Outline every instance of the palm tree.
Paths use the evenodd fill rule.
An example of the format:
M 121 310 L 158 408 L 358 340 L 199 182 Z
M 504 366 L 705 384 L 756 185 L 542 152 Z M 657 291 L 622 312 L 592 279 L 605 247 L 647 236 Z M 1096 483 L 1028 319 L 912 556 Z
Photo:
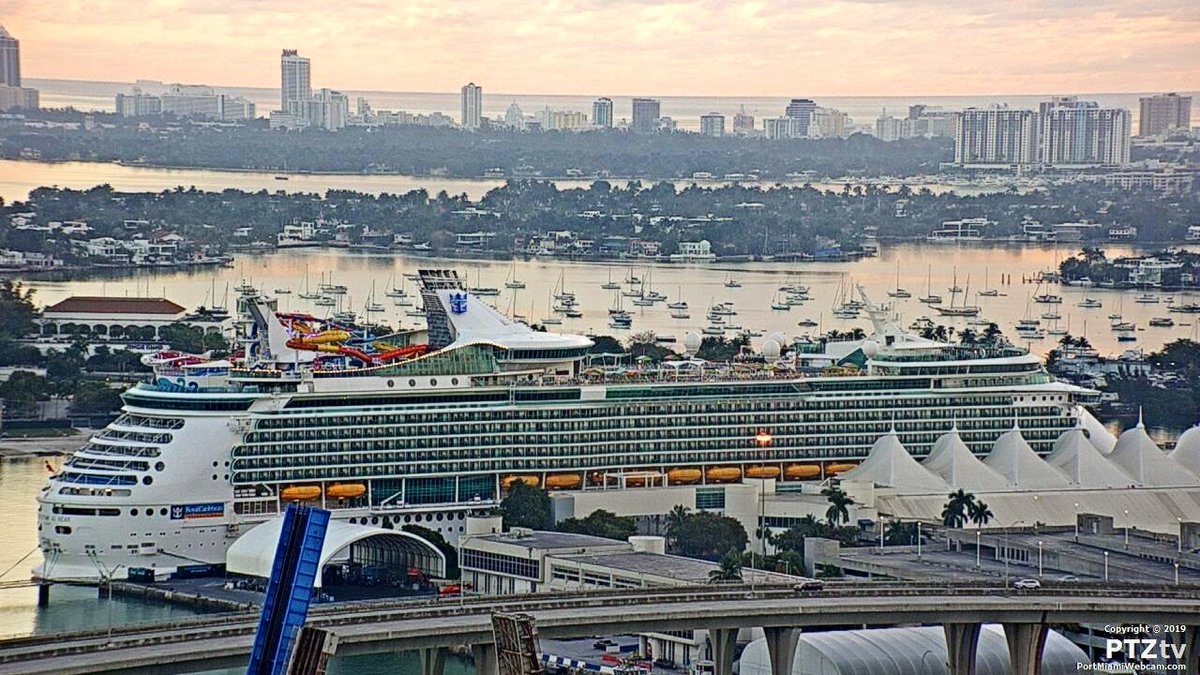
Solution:
M 742 557 L 736 550 L 731 550 L 721 558 L 718 564 L 718 568 L 709 572 L 709 583 L 723 583 L 738 582 L 742 581 Z
M 821 494 L 826 497 L 830 505 L 827 509 L 826 513 L 826 517 L 831 527 L 836 528 L 841 523 L 849 521 L 849 515 L 848 506 L 854 504 L 853 499 L 848 496 L 838 487 L 830 487 L 822 490 Z
M 957 528 L 963 527 L 967 521 L 967 512 L 975 500 L 974 496 L 960 489 L 950 494 L 941 514 L 942 521 L 946 527 Z
M 994 515 L 986 503 L 979 500 L 973 500 L 968 506 L 968 514 L 970 521 L 978 527 L 981 527 L 991 521 Z
M 674 546 L 678 545 L 678 537 L 690 515 L 690 509 L 682 504 L 678 504 L 671 509 L 666 516 L 666 532 L 668 541 Z

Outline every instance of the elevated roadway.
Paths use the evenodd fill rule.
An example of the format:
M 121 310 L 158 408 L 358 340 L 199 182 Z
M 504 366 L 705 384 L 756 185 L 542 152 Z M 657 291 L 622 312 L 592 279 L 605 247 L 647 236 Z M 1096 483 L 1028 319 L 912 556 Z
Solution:
M 1015 673 L 1032 673 L 1049 624 L 1099 623 L 1200 625 L 1200 588 L 1152 587 L 1106 588 L 1084 585 L 1023 591 L 983 585 L 848 584 L 827 586 L 823 591 L 797 593 L 789 587 L 714 586 L 487 597 L 457 600 L 360 603 L 313 608 L 308 623 L 338 636 L 337 654 L 346 655 L 418 650 L 427 664 L 441 663 L 431 656 L 444 647 L 475 645 L 482 674 L 493 668 L 486 652 L 492 643 L 490 616 L 495 611 L 528 613 L 535 617 L 540 636 L 554 638 L 650 631 L 708 629 L 715 649 L 719 673 L 728 673 L 733 661 L 733 639 L 739 627 L 764 627 L 776 673 L 789 673 L 798 629 L 818 626 L 923 624 L 946 626 L 951 662 L 972 662 L 980 623 L 1003 623 L 1008 633 Z M 0 674 L 184 673 L 245 665 L 258 618 L 254 612 L 196 618 L 167 625 L 126 627 L 109 634 L 99 631 L 38 636 L 0 642 Z M 967 674 L 972 671 L 955 668 L 951 672 Z

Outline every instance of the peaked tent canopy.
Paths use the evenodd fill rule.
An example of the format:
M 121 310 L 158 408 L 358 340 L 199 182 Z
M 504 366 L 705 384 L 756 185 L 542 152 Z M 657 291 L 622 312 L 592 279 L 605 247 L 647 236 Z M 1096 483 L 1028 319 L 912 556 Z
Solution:
M 1171 458 L 1179 462 L 1193 471 L 1200 475 L 1200 426 L 1196 426 L 1186 430 L 1179 438 L 1174 449 L 1170 454 Z
M 947 484 L 938 476 L 920 465 L 903 446 L 894 429 L 874 443 L 866 459 L 857 467 L 841 475 L 842 480 L 853 481 L 869 481 L 878 485 L 890 487 L 906 493 L 945 493 L 948 488 Z
M 1148 487 L 1191 485 L 1200 485 L 1200 478 L 1187 467 L 1161 450 L 1148 435 L 1140 418 L 1137 425 L 1121 434 L 1115 447 L 1108 459 L 1128 473 L 1137 485 Z
M 1079 424 L 1088 432 L 1088 437 L 1093 446 L 1102 454 L 1107 456 L 1112 452 L 1117 442 L 1117 438 L 1097 419 L 1085 408 L 1077 405 L 1077 412 Z
M 974 492 L 983 492 L 1004 490 L 1008 488 L 1008 481 L 1004 476 L 985 464 L 969 450 L 961 438 L 956 427 L 937 439 L 929 456 L 922 462 L 922 466 L 941 477 L 953 489 L 962 489 Z
M 991 452 L 982 462 L 1004 476 L 1011 487 L 1023 490 L 1065 488 L 1070 486 L 1066 477 L 1039 457 L 1024 439 L 1019 429 L 1015 425 L 1013 429 L 1001 435 L 996 441 Z
M 1073 485 L 1085 488 L 1121 488 L 1130 487 L 1135 481 L 1125 471 L 1103 456 L 1091 443 L 1082 427 L 1076 427 L 1065 432 L 1055 441 L 1053 451 L 1045 461 L 1065 474 Z

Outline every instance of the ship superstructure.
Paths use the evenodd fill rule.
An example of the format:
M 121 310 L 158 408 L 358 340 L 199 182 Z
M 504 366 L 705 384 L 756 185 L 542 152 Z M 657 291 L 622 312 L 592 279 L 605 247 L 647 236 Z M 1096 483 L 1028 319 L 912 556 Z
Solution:
M 875 330 L 866 340 L 804 343 L 757 361 L 715 365 L 692 357 L 629 370 L 586 365 L 589 338 L 533 330 L 500 314 L 472 295 L 454 273 L 428 269 L 419 276 L 429 329 L 379 337 L 303 315 L 278 313 L 270 300 L 254 296 L 241 301 L 243 346 L 237 358 L 220 362 L 162 359 L 153 378 L 126 391 L 122 415 L 72 456 L 43 492 L 39 519 L 44 578 L 94 578 L 118 566 L 169 569 L 182 565 L 224 562 L 225 549 L 248 527 L 280 514 L 291 501 L 311 503 L 333 510 L 335 518 L 388 528 L 414 524 L 437 531 L 453 543 L 473 510 L 493 508 L 515 480 L 562 490 L 618 490 L 666 485 L 720 483 L 767 475 L 786 481 L 821 479 L 866 456 L 874 440 L 894 427 L 906 447 L 921 457 L 953 425 L 971 449 L 981 454 L 1016 422 L 1035 451 L 1045 452 L 1098 394 L 1053 380 L 1035 355 L 1006 345 L 953 346 L 908 335 L 863 296 Z M 765 430 L 773 440 L 764 448 L 755 438 Z

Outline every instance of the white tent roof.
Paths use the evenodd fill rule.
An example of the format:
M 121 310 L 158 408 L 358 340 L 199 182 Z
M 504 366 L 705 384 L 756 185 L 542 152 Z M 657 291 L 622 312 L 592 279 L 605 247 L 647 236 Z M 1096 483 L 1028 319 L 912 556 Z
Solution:
M 1017 427 L 1001 435 L 996 441 L 991 452 L 983 461 L 988 466 L 996 470 L 1006 478 L 1010 486 L 1025 490 L 1070 487 L 1066 477 L 1039 457 L 1024 439 Z
M 1170 453 L 1170 457 L 1200 475 L 1200 426 L 1196 426 L 1186 430 L 1179 438 L 1174 450 Z
M 1134 484 L 1134 480 L 1123 470 L 1103 456 L 1087 438 L 1085 430 L 1080 426 L 1065 432 L 1055 441 L 1053 452 L 1044 460 L 1065 474 L 1073 485 L 1086 488 L 1129 487 Z
M 951 488 L 979 492 L 1006 490 L 1009 484 L 1005 477 L 986 465 L 972 453 L 962 440 L 956 428 L 947 433 L 937 439 L 930 454 L 922 463 L 925 468 L 933 472 L 945 480 Z
M 508 349 L 527 350 L 548 350 L 590 347 L 594 342 L 583 336 L 539 331 L 535 331 L 526 324 L 511 319 L 488 305 L 473 293 L 450 289 L 437 289 L 437 300 L 442 304 L 449 322 L 453 324 L 456 338 L 452 346 L 459 346 L 477 343 L 492 343 Z M 458 296 L 452 303 L 451 296 Z
M 446 574 L 446 562 L 444 554 L 432 544 L 418 535 L 400 530 L 392 530 L 348 523 L 340 520 L 330 520 L 320 556 L 320 564 L 322 568 L 339 553 L 357 542 L 374 537 L 382 538 L 380 543 L 402 551 L 409 558 L 408 566 L 419 568 L 429 576 L 440 577 Z M 283 517 L 264 522 L 239 537 L 229 548 L 226 555 L 226 567 L 228 572 L 265 578 L 270 577 L 283 522 Z M 321 575 L 318 573 L 315 586 L 321 586 Z
M 1096 418 L 1084 406 L 1077 406 L 1077 412 L 1079 423 L 1088 433 L 1088 437 L 1093 446 L 1105 456 L 1113 451 L 1118 439 Z
M 842 475 L 841 479 L 849 481 L 871 481 L 878 485 L 890 487 L 906 493 L 946 492 L 948 487 L 940 477 L 923 467 L 907 452 L 893 429 L 874 443 L 866 459 L 857 467 Z
M 1137 485 L 1148 487 L 1156 487 L 1200 484 L 1200 478 L 1183 464 L 1169 456 L 1156 445 L 1146 432 L 1140 418 L 1138 424 L 1122 433 L 1113 451 L 1108 458 L 1130 475 Z

